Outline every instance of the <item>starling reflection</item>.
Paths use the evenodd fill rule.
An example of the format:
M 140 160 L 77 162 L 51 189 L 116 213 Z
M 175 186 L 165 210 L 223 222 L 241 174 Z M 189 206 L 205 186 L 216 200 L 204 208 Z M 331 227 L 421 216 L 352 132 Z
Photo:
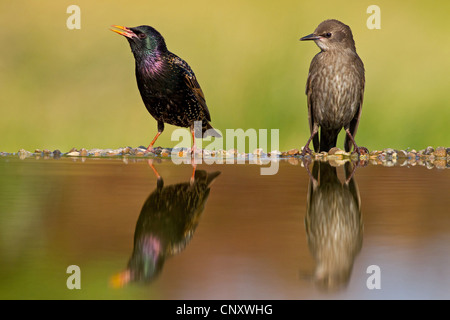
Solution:
M 352 144 L 355 152 L 359 154 L 368 152 L 367 148 L 357 146 L 354 140 L 361 115 L 365 82 L 364 67 L 363 63 L 356 52 L 355 44 L 350 27 L 337 20 L 327 20 L 319 24 L 314 33 L 304 37 L 299 40 L 314 40 L 321 50 L 312 60 L 309 71 L 306 88 L 309 122 L 311 135 L 303 150 L 303 155 L 310 152 L 309 145 L 312 139 L 315 152 L 327 151 L 336 146 L 338 135 L 343 126 L 346 132 L 346 137 L 344 146 L 346 151 L 350 151 Z M 317 135 L 320 127 L 320 139 Z
M 164 39 L 160 33 L 152 27 L 143 25 L 131 28 L 120 26 L 112 26 L 121 30 L 110 29 L 115 32 L 126 37 L 129 43 L 135 59 L 135 70 L 138 88 L 144 103 L 148 111 L 157 121 L 158 132 L 148 147 L 147 151 L 152 151 L 154 143 L 164 130 L 164 123 L 182 127 L 190 127 L 193 138 L 192 152 L 195 153 L 195 138 L 206 136 L 220 137 L 219 133 L 214 130 L 210 124 L 211 119 L 204 95 L 194 73 L 188 64 L 182 59 L 168 50 Z M 202 132 L 194 132 L 194 121 L 202 121 Z
M 348 182 L 341 184 L 336 173 L 336 168 L 325 162 L 314 162 L 313 171 L 308 190 L 307 209 L 305 224 L 309 248 L 316 262 L 314 277 L 316 283 L 323 289 L 336 289 L 348 285 L 355 257 L 360 251 L 362 244 L 363 227 L 360 209 L 360 200 L 358 188 L 350 168 L 350 163 L 346 162 L 345 169 L 346 177 Z
M 182 251 L 191 239 L 198 224 L 210 192 L 210 185 L 218 176 L 220 172 L 208 173 L 202 170 L 195 172 L 194 178 L 189 182 L 165 186 L 163 180 L 151 165 L 158 177 L 156 190 L 152 192 L 144 204 L 137 222 L 134 239 L 134 248 L 126 270 L 113 277 L 111 281 L 114 287 L 120 287 L 129 282 L 150 282 L 157 277 L 162 270 L 166 259 Z

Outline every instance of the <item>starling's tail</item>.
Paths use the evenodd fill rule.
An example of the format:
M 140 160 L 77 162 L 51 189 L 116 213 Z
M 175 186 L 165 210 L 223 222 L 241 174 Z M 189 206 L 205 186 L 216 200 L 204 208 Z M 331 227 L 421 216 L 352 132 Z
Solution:
M 197 137 L 197 132 L 196 134 L 196 138 L 200 138 L 210 136 L 219 138 L 222 137 L 210 124 L 210 123 L 206 121 L 202 122 L 207 124 L 202 127 L 202 137 L 198 136 Z
M 336 147 L 338 135 L 340 131 L 340 129 L 336 130 L 325 129 L 321 128 L 320 133 L 320 145 L 319 152 L 323 151 L 328 152 L 331 148 Z

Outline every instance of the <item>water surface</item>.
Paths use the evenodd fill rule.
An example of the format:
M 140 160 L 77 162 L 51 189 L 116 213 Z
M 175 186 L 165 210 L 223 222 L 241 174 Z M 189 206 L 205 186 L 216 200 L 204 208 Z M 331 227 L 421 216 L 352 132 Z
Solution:
M 170 160 L 154 161 L 152 169 L 147 160 L 97 159 L 20 159 L 8 156 L 0 159 L 0 298 L 5 299 L 426 299 L 450 299 L 450 169 L 428 169 L 422 166 L 387 167 L 371 165 L 357 168 L 352 178 L 344 166 L 334 168 L 323 163 L 309 166 L 311 175 L 297 162 L 281 160 L 277 175 L 260 175 L 260 166 L 252 164 L 197 165 L 195 177 L 190 164 L 175 165 Z M 78 265 L 81 271 L 81 289 L 68 290 L 66 283 L 69 265 Z M 380 289 L 368 289 L 367 281 L 373 273 L 366 273 L 372 264 L 379 268 Z

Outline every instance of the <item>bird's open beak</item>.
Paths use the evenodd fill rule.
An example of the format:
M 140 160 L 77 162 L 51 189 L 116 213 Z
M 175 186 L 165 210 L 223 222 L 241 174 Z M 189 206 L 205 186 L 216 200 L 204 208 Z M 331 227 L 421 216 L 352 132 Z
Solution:
M 299 39 L 300 41 L 311 40 L 316 40 L 320 39 L 320 36 L 317 36 L 313 34 L 312 34 L 305 36 Z
M 128 38 L 132 38 L 137 36 L 136 35 L 132 30 L 128 28 L 123 26 L 114 25 L 110 26 L 112 27 L 123 30 L 123 31 L 113 29 L 109 29 L 112 31 L 124 36 Z

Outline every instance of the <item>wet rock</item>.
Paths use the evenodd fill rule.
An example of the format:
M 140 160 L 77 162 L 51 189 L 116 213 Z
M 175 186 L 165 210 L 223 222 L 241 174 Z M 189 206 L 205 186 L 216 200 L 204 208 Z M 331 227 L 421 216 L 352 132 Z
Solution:
M 40 154 L 43 152 L 39 149 L 35 149 L 34 153 L 36 154 Z
M 418 154 L 414 151 L 416 150 L 413 151 L 415 152 L 411 151 L 407 153 L 407 158 L 411 160 L 412 158 L 415 162 L 417 155 Z
M 297 149 L 292 149 L 287 152 L 288 154 L 288 155 L 292 156 L 301 154 L 299 153 L 301 152 Z
M 80 152 L 75 150 L 76 151 L 71 151 L 66 154 L 68 156 L 80 156 Z
M 400 158 L 407 158 L 407 152 L 404 150 L 400 150 L 397 152 L 397 156 Z
M 57 159 L 61 157 L 61 151 L 57 149 L 53 151 L 53 158 Z
M 447 156 L 447 152 L 445 148 L 443 147 L 439 147 L 434 151 L 433 155 L 438 158 L 445 158 Z
M 22 160 L 32 155 L 32 153 L 24 149 L 20 149 L 18 152 L 19 158 Z
M 253 155 L 260 156 L 263 154 L 263 150 L 262 148 L 257 148 L 259 149 L 255 149 L 253 152 Z
M 166 149 L 162 149 L 161 152 L 161 156 L 164 157 L 169 157 L 171 153 L 171 152 L 170 150 L 165 148 Z
M 438 169 L 445 169 L 446 167 L 446 161 L 444 160 L 436 160 L 434 163 L 435 167 Z
M 383 154 L 385 155 L 386 159 L 393 159 L 397 158 L 397 154 L 396 150 L 395 150 L 391 148 L 388 148 L 383 150 Z
M 81 148 L 79 152 L 80 156 L 87 156 L 88 155 L 88 151 L 84 148 Z
M 340 149 L 336 151 L 335 150 L 334 155 L 336 155 L 349 156 L 350 154 L 350 153 Z
M 273 150 L 268 154 L 271 156 L 281 156 L 282 152 L 278 150 Z
M 331 148 L 328 152 L 329 155 L 333 155 L 337 153 L 335 152 L 341 151 L 341 149 L 337 147 L 335 147 Z
M 425 150 L 423 154 L 427 155 L 431 155 L 434 151 L 434 148 L 430 146 L 428 146 Z
M 88 155 L 94 156 L 96 157 L 100 157 L 102 154 L 102 150 L 100 149 L 91 149 L 88 151 Z

